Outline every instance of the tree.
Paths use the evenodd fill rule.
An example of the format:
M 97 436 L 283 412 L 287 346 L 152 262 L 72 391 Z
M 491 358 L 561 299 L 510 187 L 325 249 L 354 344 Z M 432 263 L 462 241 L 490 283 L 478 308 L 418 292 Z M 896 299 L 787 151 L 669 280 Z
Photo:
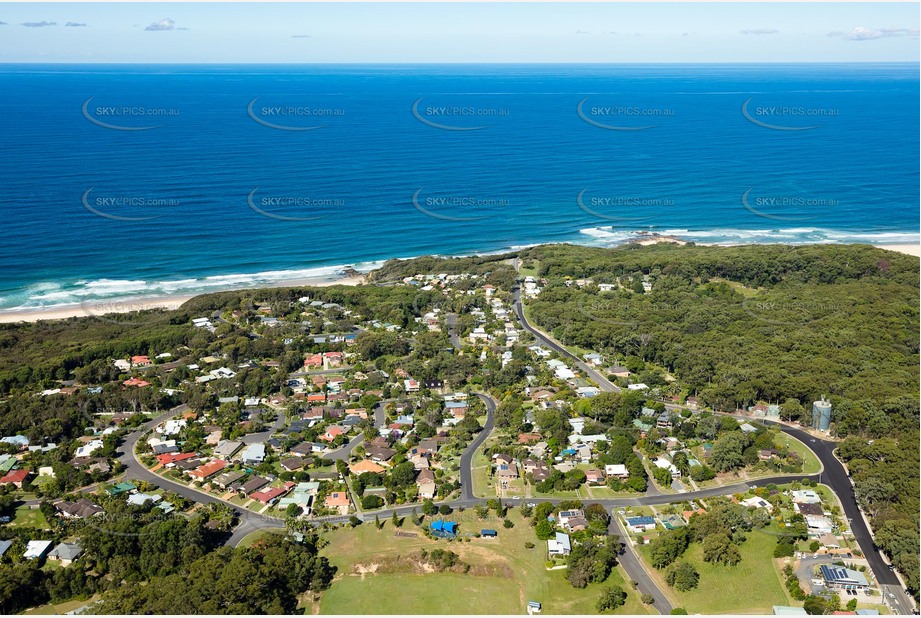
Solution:
M 811 615 L 822 615 L 826 613 L 827 607 L 827 602 L 823 597 L 815 595 L 808 595 L 805 600 L 803 606 L 807 613 Z
M 655 599 L 653 595 L 646 593 L 645 593 L 641 595 L 641 602 L 646 605 L 651 605 L 655 603 Z
M 688 546 L 689 542 L 689 531 L 685 526 L 677 529 L 665 532 L 652 541 L 650 545 L 650 554 L 653 567 L 660 569 L 664 568 L 671 564 L 684 553 Z
M 603 613 L 611 611 L 625 604 L 627 596 L 624 590 L 619 586 L 614 585 L 603 591 L 596 604 L 596 608 L 599 613 Z
M 394 511 L 392 517 L 392 523 L 395 528 L 400 527 L 402 526 L 403 520 L 399 518 L 396 512 L 397 511 Z
M 423 515 L 431 516 L 437 514 L 438 510 L 434 503 L 431 499 L 427 499 L 423 501 L 421 509 Z
M 775 558 L 786 557 L 793 557 L 795 550 L 793 543 L 788 539 L 780 538 L 772 553 Z
M 703 555 L 706 562 L 721 564 L 732 566 L 736 564 L 741 560 L 741 555 L 737 547 L 726 534 L 721 533 L 708 536 L 703 540 Z
M 810 543 L 809 548 L 810 552 L 816 552 L 820 549 L 821 545 L 818 540 L 815 540 Z
M 535 534 L 539 540 L 548 540 L 554 537 L 555 533 L 553 527 L 550 522 L 545 519 L 539 522 L 538 522 L 535 528 Z
M 677 608 L 673 608 L 670 613 L 672 615 L 688 615 L 688 613 L 686 609 L 679 607 Z
M 699 574 L 691 564 L 686 562 L 677 562 L 668 567 L 665 573 L 666 582 L 677 590 L 684 592 L 697 587 L 699 580 Z
M 375 525 L 378 530 L 382 529 L 384 524 L 380 521 L 379 515 L 375 514 Z
M 506 519 L 503 520 L 503 524 L 504 528 L 509 529 L 514 527 L 514 523 L 510 520 L 506 518 Z
M 723 435 L 714 442 L 709 460 L 710 464 L 717 470 L 723 472 L 735 469 L 740 468 L 744 465 L 743 452 L 747 445 L 747 439 L 740 431 L 733 431 Z
M 447 504 L 441 504 L 438 509 L 438 513 L 445 516 L 450 515 L 453 511 L 453 509 Z

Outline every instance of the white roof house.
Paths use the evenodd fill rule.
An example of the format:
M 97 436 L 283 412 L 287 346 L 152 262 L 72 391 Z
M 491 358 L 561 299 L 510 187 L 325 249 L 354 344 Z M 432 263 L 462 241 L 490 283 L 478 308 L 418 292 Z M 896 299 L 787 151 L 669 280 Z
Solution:
M 187 425 L 187 421 L 184 419 L 172 419 L 165 422 L 159 432 L 165 435 L 171 435 L 179 433 Z
M 103 448 L 103 440 L 93 440 L 77 448 L 75 452 L 75 457 L 87 457 L 91 455 L 97 450 Z
M 648 386 L 644 383 L 638 383 L 636 384 L 630 384 L 626 387 L 630 390 L 648 390 Z
M 43 557 L 50 549 L 53 545 L 53 541 L 41 540 L 33 540 L 28 542 L 25 553 L 23 554 L 23 558 L 28 559 L 34 559 Z
M 563 556 L 568 555 L 571 550 L 570 538 L 568 534 L 558 532 L 554 539 L 548 539 L 548 554 L 552 556 L 556 555 Z
M 629 472 L 624 464 L 611 464 L 605 466 L 605 474 L 608 476 L 624 477 L 629 476 Z
M 820 496 L 814 490 L 798 490 L 790 492 L 793 501 L 798 503 L 815 504 L 819 504 L 821 500 Z
M 248 446 L 243 452 L 241 456 L 243 463 L 261 463 L 264 461 L 266 454 L 266 448 L 264 443 L 255 443 Z

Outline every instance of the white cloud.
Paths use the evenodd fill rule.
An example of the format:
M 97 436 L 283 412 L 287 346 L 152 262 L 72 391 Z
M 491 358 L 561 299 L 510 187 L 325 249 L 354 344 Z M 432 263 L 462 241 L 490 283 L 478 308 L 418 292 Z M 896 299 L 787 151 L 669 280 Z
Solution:
M 744 35 L 766 35 L 779 33 L 779 30 L 770 28 L 756 28 L 754 29 L 746 29 L 740 30 L 740 33 Z
M 65 23 L 66 28 L 67 27 L 88 27 L 88 24 L 84 23 L 72 22 L 69 21 Z
M 20 25 L 30 28 L 39 28 L 43 27 L 56 26 L 56 22 L 40 21 L 42 22 L 25 22 Z
M 145 31 L 164 31 L 183 30 L 187 30 L 187 28 L 176 27 L 174 20 L 169 18 L 165 18 L 157 22 L 152 23 L 145 28 Z
M 873 40 L 882 38 L 899 37 L 915 37 L 919 36 L 919 28 L 885 28 L 873 29 L 862 27 L 856 27 L 848 32 L 837 31 L 829 32 L 827 36 L 832 37 L 840 37 L 849 40 L 856 41 Z

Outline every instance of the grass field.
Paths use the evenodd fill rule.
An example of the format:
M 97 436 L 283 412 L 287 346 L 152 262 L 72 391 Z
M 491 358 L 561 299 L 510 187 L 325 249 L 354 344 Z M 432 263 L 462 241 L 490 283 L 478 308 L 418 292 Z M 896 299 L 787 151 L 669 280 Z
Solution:
M 604 584 L 593 584 L 584 589 L 573 588 L 565 578 L 565 570 L 547 571 L 545 567 L 545 543 L 537 540 L 532 529 L 514 508 L 508 516 L 515 524 L 514 529 L 505 529 L 497 520 L 476 521 L 470 510 L 458 515 L 462 532 L 476 532 L 485 527 L 496 528 L 500 535 L 495 539 L 473 539 L 468 543 L 426 539 L 407 517 L 401 531 L 420 533 L 417 538 L 397 537 L 389 520 L 379 532 L 371 523 L 353 529 L 343 528 L 325 534 L 330 544 L 322 551 L 339 570 L 331 589 L 323 593 L 319 606 L 320 614 L 524 614 L 528 600 L 541 601 L 544 614 L 595 614 L 597 598 L 611 584 L 621 585 L 628 594 L 628 603 L 617 611 L 623 614 L 647 614 L 647 609 L 626 581 L 619 567 Z M 396 572 L 374 573 L 378 565 L 386 559 L 415 556 L 423 548 L 430 550 L 436 548 L 450 549 L 460 555 L 460 559 L 473 567 L 487 570 L 486 574 Z M 536 546 L 527 550 L 524 545 L 528 540 Z
M 13 521 L 8 525 L 12 527 L 30 527 L 42 529 L 50 529 L 50 525 L 45 517 L 39 509 L 33 509 L 23 504 L 16 509 Z
M 24 615 L 62 615 L 93 603 L 99 599 L 100 595 L 95 595 L 85 600 L 75 600 L 57 604 L 46 604 L 23 612 Z
M 258 530 L 247 535 L 240 541 L 238 547 L 243 548 L 248 548 L 261 539 L 273 534 L 285 534 L 286 530 L 283 528 L 272 528 L 270 529 Z
M 794 604 L 784 589 L 779 570 L 774 564 L 773 551 L 776 544 L 776 534 L 771 534 L 773 526 L 761 532 L 755 531 L 750 532 L 746 541 L 740 547 L 742 562 L 734 567 L 709 564 L 703 561 L 702 544 L 694 543 L 680 559 L 691 563 L 700 574 L 700 582 L 697 588 L 687 592 L 679 592 L 666 585 L 661 572 L 654 571 L 649 565 L 649 546 L 640 546 L 639 551 L 646 561 L 647 568 L 656 574 L 662 588 L 673 601 L 675 606 L 685 608 L 689 613 L 718 614 L 770 614 L 773 605 L 790 605 Z
M 802 458 L 804 462 L 803 471 L 804 474 L 816 474 L 822 470 L 821 464 L 815 454 L 804 444 L 798 440 L 785 434 L 778 434 L 775 443 L 779 446 L 784 446 L 788 447 L 790 451 L 794 452 Z

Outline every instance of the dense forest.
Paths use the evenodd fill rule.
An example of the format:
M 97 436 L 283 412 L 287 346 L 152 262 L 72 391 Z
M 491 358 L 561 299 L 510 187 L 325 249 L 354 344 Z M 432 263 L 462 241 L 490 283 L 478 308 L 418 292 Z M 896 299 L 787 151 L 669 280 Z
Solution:
M 564 342 L 605 354 L 609 362 L 626 365 L 662 391 L 697 395 L 703 405 L 729 412 L 761 402 L 781 404 L 782 416 L 807 423 L 811 420 L 811 402 L 824 395 L 833 403 L 832 432 L 844 440 L 838 454 L 850 467 L 859 501 L 871 517 L 878 543 L 907 577 L 910 589 L 917 598 L 919 574 L 919 264 L 917 258 L 866 246 L 748 246 L 735 248 L 659 245 L 608 250 L 559 245 L 536 247 L 523 252 L 524 265 L 535 268 L 546 284 L 538 297 L 527 302 L 534 322 Z M 598 284 L 613 284 L 612 290 L 602 292 Z M 678 380 L 669 385 L 666 375 Z

